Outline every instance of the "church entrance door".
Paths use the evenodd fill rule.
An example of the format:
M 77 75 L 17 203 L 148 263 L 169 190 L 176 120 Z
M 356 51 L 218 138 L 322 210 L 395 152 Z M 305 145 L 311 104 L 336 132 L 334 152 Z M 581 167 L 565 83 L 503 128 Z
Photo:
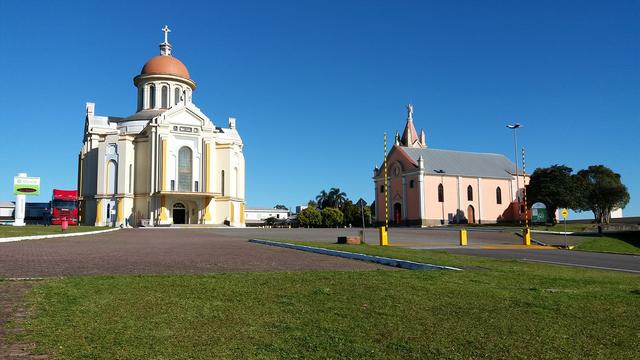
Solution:
M 395 205 L 394 203 L 394 221 L 395 225 L 401 225 L 402 217 L 402 206 L 400 203 L 396 203 Z
M 468 223 L 473 224 L 476 222 L 475 219 L 475 212 L 473 206 L 469 205 L 467 211 L 467 215 Z
M 175 203 L 173 207 L 173 223 L 176 224 L 185 224 L 186 222 L 186 211 L 185 206 L 181 203 Z

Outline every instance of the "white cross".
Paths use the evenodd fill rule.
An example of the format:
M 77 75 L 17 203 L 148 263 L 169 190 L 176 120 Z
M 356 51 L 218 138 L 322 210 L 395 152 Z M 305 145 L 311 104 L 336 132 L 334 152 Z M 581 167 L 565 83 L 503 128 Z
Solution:
M 168 33 L 171 32 L 171 31 L 166 24 L 162 29 L 162 30 L 164 33 L 164 43 L 168 43 Z

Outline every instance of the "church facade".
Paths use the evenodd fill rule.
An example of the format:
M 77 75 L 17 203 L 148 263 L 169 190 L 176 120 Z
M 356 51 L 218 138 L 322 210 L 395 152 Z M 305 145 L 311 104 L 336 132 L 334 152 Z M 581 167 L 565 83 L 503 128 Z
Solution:
M 229 118 L 226 127 L 217 126 L 191 101 L 196 85 L 184 64 L 171 54 L 172 47 L 168 40 L 169 29 L 164 26 L 165 40 L 160 45 L 160 55 L 153 57 L 145 63 L 140 74 L 134 77 L 133 82 L 137 89 L 137 112 L 127 117 L 100 116 L 95 113 L 95 104 L 87 102 L 83 144 L 78 161 L 78 186 L 81 222 L 88 225 L 105 226 L 158 226 L 176 224 L 199 224 L 244 226 L 245 186 L 245 165 L 242 140 L 236 128 L 236 118 Z
M 480 153 L 433 149 L 427 147 L 424 129 L 419 136 L 413 123 L 413 107 L 409 105 L 405 128 L 402 136 L 396 133 L 394 144 L 387 156 L 387 187 L 385 191 L 383 166 L 374 168 L 375 202 L 375 211 L 377 223 L 384 224 L 387 210 L 390 225 L 401 226 L 429 226 L 462 223 L 494 223 L 504 221 L 517 221 L 519 217 L 523 217 L 523 191 L 524 181 L 528 182 L 528 178 L 523 179 L 521 171 L 517 170 L 514 163 L 502 154 Z M 388 208 L 385 212 L 385 192 L 388 196 Z

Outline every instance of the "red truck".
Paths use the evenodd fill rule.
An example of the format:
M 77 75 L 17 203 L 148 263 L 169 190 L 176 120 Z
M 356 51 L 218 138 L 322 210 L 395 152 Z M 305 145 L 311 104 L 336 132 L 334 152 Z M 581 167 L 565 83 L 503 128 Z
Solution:
M 51 203 L 51 225 L 60 225 L 65 218 L 69 225 L 78 225 L 78 198 L 76 190 L 69 190 L 53 189 L 53 195 Z

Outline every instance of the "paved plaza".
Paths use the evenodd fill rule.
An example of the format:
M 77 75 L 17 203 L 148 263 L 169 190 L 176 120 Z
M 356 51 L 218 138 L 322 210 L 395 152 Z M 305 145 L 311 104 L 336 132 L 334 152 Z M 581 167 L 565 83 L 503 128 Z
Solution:
M 358 261 L 251 243 L 249 239 L 315 241 L 328 243 L 335 242 L 338 236 L 357 235 L 360 229 L 271 229 L 249 228 L 242 229 L 224 228 L 155 228 L 151 229 L 126 229 L 95 235 L 0 243 L 0 278 L 28 278 L 87 275 L 138 274 L 168 274 L 255 271 L 355 270 L 391 269 L 384 266 Z M 462 248 L 458 245 L 458 230 L 450 229 L 391 228 L 389 232 L 390 245 L 400 247 L 439 250 L 463 254 L 616 270 L 640 272 L 640 257 L 636 256 L 568 251 L 540 247 L 529 249 L 523 247 L 517 229 L 490 230 L 486 229 L 469 229 L 469 246 Z M 368 229 L 365 233 L 367 244 L 378 245 L 377 229 Z M 533 235 L 537 238 L 546 241 L 554 240 L 551 235 Z

